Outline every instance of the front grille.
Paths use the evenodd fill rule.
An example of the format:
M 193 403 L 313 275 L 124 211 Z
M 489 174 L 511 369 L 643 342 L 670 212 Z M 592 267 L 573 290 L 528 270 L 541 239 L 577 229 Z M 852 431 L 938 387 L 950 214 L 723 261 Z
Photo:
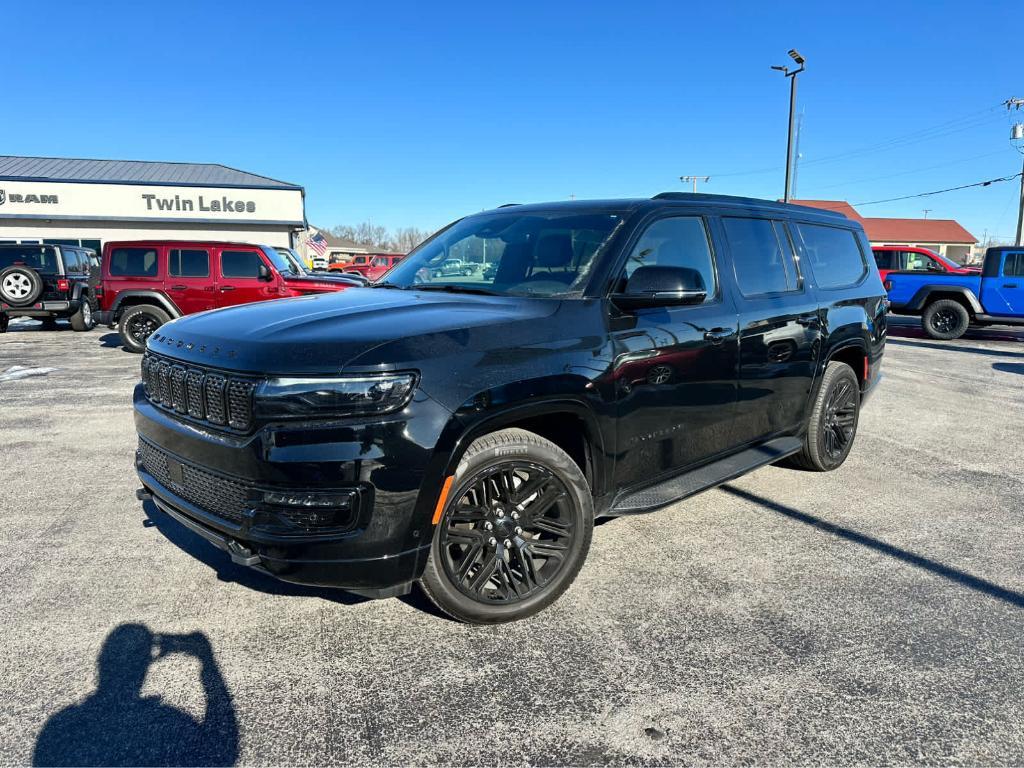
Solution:
M 139 453 L 143 468 L 161 484 L 182 498 L 203 510 L 237 524 L 241 523 L 247 510 L 251 507 L 249 487 L 239 482 L 203 470 L 189 463 L 176 459 L 144 440 L 139 441 Z
M 240 431 L 249 430 L 253 424 L 253 397 L 257 381 L 215 372 L 203 367 L 181 364 L 169 359 L 147 352 L 142 361 L 142 379 L 146 395 L 151 402 L 168 410 L 222 428 Z

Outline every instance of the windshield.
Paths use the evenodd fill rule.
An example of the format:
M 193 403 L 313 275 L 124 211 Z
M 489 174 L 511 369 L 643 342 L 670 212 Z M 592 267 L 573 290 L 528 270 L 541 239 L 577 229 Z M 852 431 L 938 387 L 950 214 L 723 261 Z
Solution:
M 284 248 L 275 248 L 274 250 L 290 264 L 292 274 L 303 275 L 307 275 L 308 272 L 295 252 L 290 249 Z
M 0 248 L 0 269 L 5 269 L 12 266 L 25 266 L 44 274 L 55 274 L 59 273 L 55 248 L 36 245 L 23 245 Z
M 271 261 L 280 274 L 300 276 L 305 273 L 299 271 L 298 267 L 284 256 L 275 248 L 264 247 L 263 250 L 265 254 Z
M 386 285 L 419 290 L 443 290 L 529 296 L 559 296 L 581 290 L 600 251 L 622 220 L 621 213 L 531 211 L 483 214 L 462 219 L 415 250 L 396 265 L 387 275 Z

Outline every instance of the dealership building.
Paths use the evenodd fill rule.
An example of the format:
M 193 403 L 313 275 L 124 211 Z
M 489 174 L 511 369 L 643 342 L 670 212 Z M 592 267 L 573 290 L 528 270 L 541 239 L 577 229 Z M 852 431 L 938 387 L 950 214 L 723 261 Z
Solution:
M 0 156 L 0 242 L 12 242 L 81 245 L 99 251 L 105 241 L 149 239 L 221 240 L 293 247 L 297 234 L 306 228 L 303 187 L 217 164 L 207 164 Z

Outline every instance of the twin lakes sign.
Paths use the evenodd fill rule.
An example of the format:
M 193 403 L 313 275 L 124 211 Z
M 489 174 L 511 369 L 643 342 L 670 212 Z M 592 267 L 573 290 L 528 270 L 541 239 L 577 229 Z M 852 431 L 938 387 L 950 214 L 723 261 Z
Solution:
M 146 221 L 269 223 L 296 226 L 304 226 L 304 203 L 302 191 L 298 189 L 175 187 L 151 185 L 56 182 L 32 182 L 4 181 L 0 190 L 0 218 L 57 219 L 83 219 L 105 221 Z

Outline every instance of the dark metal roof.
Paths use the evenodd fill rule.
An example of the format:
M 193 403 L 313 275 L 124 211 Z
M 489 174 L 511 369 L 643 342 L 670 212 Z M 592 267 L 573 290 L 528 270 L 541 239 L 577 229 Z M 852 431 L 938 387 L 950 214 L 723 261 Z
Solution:
M 192 186 L 302 190 L 300 186 L 216 164 L 57 158 L 6 156 L 0 156 L 0 181 L 39 181 L 85 183 L 142 184 L 164 186 Z

